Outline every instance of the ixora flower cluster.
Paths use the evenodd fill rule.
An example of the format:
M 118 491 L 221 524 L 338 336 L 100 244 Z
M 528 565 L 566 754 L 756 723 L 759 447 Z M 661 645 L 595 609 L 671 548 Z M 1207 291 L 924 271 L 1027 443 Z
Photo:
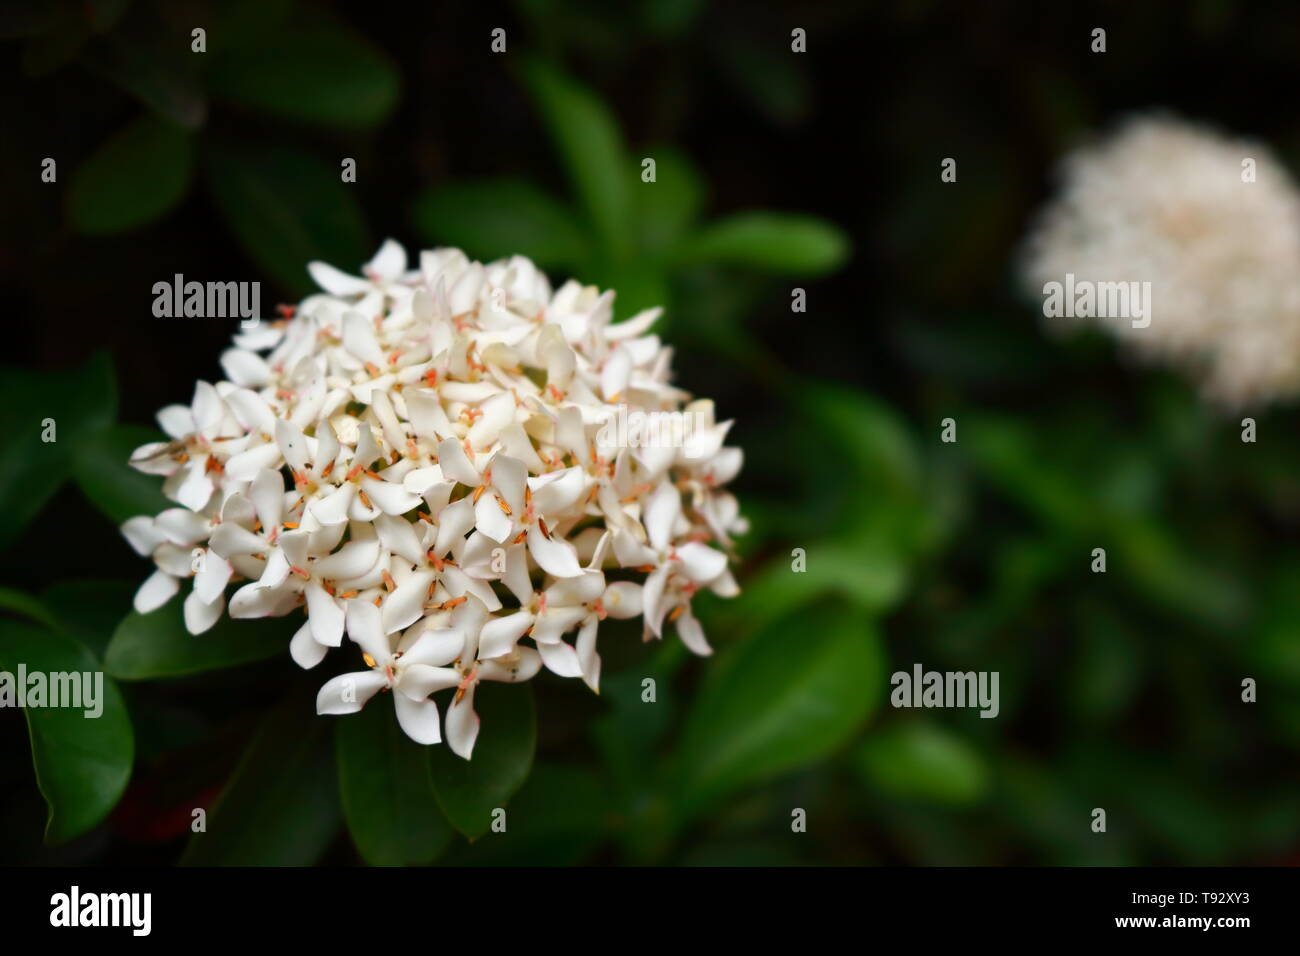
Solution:
M 201 635 L 228 610 L 232 618 L 283 616 L 303 606 L 307 619 L 289 643 L 293 660 L 310 669 L 349 636 L 366 668 L 330 679 L 317 695 L 318 714 L 353 714 L 380 691 L 391 691 L 399 724 L 412 739 L 428 745 L 443 739 L 434 692 L 452 690 L 446 712 L 446 743 L 468 760 L 478 732 L 473 693 L 480 680 L 521 682 L 545 668 L 599 689 L 597 634 L 602 619 L 643 617 L 645 638 L 660 637 L 670 622 L 689 649 L 703 656 L 711 651 L 690 604 L 701 588 L 729 598 L 739 590 L 728 568 L 732 537 L 746 529 L 735 498 L 722 488 L 741 468 L 741 450 L 722 446 L 731 422 L 717 423 L 710 400 L 695 401 L 669 383 L 670 352 L 650 330 L 660 309 L 612 323 L 613 294 L 570 281 L 553 293 L 545 276 L 525 257 L 480 265 L 450 247 L 424 253 L 413 270 L 402 247 L 389 240 L 356 277 L 317 261 L 308 268 L 325 293 L 310 296 L 279 319 L 241 332 L 220 360 L 229 380 L 198 384 L 191 405 L 165 407 L 157 418 L 172 441 L 143 446 L 130 459 L 135 468 L 165 477 L 164 492 L 181 507 L 128 520 L 121 529 L 131 545 L 158 565 L 134 599 L 141 614 L 163 605 L 192 577 L 182 610 L 188 631 Z M 674 442 L 611 444 L 609 420 L 629 410 L 688 413 L 697 426 Z M 244 581 L 228 598 L 227 584 Z
M 1115 133 L 1067 157 L 1060 196 L 1046 209 L 1027 244 L 1023 271 L 1027 289 L 1034 297 L 1069 276 L 1090 285 L 1146 282 L 1151 295 L 1144 323 L 1118 314 L 1104 325 L 1140 355 L 1181 368 L 1195 377 L 1210 400 L 1227 407 L 1239 407 L 1300 394 L 1300 195 L 1284 166 L 1261 144 L 1229 139 L 1210 129 L 1165 115 L 1130 118 Z

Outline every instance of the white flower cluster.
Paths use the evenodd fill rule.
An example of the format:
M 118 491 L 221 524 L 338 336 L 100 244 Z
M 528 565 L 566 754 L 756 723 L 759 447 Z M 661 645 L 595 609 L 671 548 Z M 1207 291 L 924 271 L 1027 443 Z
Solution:
M 453 690 L 446 714 L 446 742 L 468 760 L 479 728 L 472 697 L 479 680 L 526 681 L 543 667 L 599 689 L 598 626 L 602 619 L 643 617 L 645 638 L 660 637 L 669 620 L 692 652 L 711 653 L 690 601 L 701 588 L 729 598 L 738 592 L 727 563 L 733 535 L 746 529 L 735 498 L 722 489 L 741 469 L 742 452 L 722 445 L 731 422 L 715 423 L 711 401 L 694 401 L 669 383 L 670 352 L 650 330 L 658 308 L 612 324 L 613 294 L 570 281 L 556 291 L 526 257 L 479 264 L 453 248 L 424 252 L 412 271 L 402 248 L 390 239 L 356 277 L 319 262 L 308 267 L 322 289 L 278 320 L 241 332 L 221 359 L 228 381 L 198 383 L 192 405 L 165 407 L 157 418 L 172 441 L 142 446 L 131 458 L 135 468 L 165 477 L 164 492 L 181 507 L 127 521 L 121 530 L 134 548 L 158 566 L 134 599 L 141 614 L 163 605 L 192 577 L 183 615 L 189 632 L 201 634 L 220 619 L 283 616 L 304 605 L 308 618 L 289 643 L 293 660 L 310 669 L 348 634 L 367 668 L 331 679 L 318 694 L 318 713 L 353 713 L 379 691 L 391 691 L 398 720 L 410 738 L 429 745 L 443 738 L 434 692 Z M 608 444 L 606 422 L 625 411 L 688 411 L 699 426 L 680 442 L 631 448 Z M 228 583 L 245 582 L 225 600 Z
M 1023 276 L 1035 296 L 1046 282 L 1060 282 L 1068 274 L 1090 282 L 1149 281 L 1153 300 L 1150 326 L 1137 328 L 1123 316 L 1105 325 L 1142 355 L 1185 369 L 1200 381 L 1208 398 L 1227 406 L 1239 406 L 1300 393 L 1300 196 L 1285 168 L 1260 144 L 1229 139 L 1203 127 L 1170 117 L 1133 117 L 1109 137 L 1066 158 L 1062 193 L 1047 209 L 1027 245 Z

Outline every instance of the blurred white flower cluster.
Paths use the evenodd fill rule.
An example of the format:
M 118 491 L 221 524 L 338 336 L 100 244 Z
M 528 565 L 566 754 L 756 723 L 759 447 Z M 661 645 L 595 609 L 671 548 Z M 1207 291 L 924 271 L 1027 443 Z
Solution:
M 1256 143 L 1229 139 L 1204 127 L 1166 116 L 1131 117 L 1112 135 L 1066 158 L 1061 193 L 1045 211 L 1026 245 L 1022 274 L 1031 293 L 1038 296 L 1046 282 L 1061 282 L 1067 274 L 1092 283 L 1150 281 L 1153 300 L 1150 326 L 1137 328 L 1125 318 L 1106 320 L 1106 327 L 1146 357 L 1171 364 L 1194 375 L 1211 401 L 1233 407 L 1287 397 L 1300 391 L 1300 197 L 1289 174 L 1268 149 Z
M 310 296 L 281 319 L 241 332 L 221 359 L 228 381 L 198 383 L 191 405 L 163 408 L 158 420 L 172 441 L 138 448 L 131 464 L 165 478 L 164 491 L 179 507 L 127 521 L 121 530 L 134 548 L 158 566 L 136 595 L 136 609 L 144 614 L 168 601 L 188 578 L 194 583 L 183 604 L 186 627 L 196 635 L 212 627 L 227 609 L 234 619 L 286 615 L 303 606 L 308 616 L 288 648 L 301 667 L 312 668 L 348 636 L 361 669 L 330 679 L 318 694 L 318 713 L 352 713 L 381 691 L 391 692 L 399 722 L 410 738 L 427 745 L 443 738 L 434 692 L 450 689 L 445 736 L 453 751 L 469 759 L 478 730 L 473 693 L 479 680 L 526 681 L 545 668 L 599 689 L 598 629 L 603 619 L 643 617 L 645 638 L 660 637 L 669 622 L 692 652 L 711 653 L 690 604 L 701 588 L 729 598 L 738 592 L 727 561 L 733 536 L 746 528 L 735 498 L 723 488 L 741 469 L 741 450 L 722 445 L 731 422 L 715 423 L 711 401 L 695 401 L 669 383 L 670 352 L 650 330 L 658 308 L 612 324 L 613 294 L 570 281 L 556 291 L 525 257 L 480 265 L 453 248 L 424 252 L 413 270 L 402 247 L 389 240 L 357 278 L 318 262 L 309 271 L 326 293 Z M 701 425 L 674 443 L 608 444 L 607 422 L 629 408 L 641 412 L 687 411 Z

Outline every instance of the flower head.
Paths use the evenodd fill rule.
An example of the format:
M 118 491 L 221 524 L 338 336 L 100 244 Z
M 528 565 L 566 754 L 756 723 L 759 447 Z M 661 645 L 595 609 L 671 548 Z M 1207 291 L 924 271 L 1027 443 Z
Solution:
M 296 663 L 310 669 L 350 638 L 367 668 L 328 681 L 318 695 L 318 713 L 353 713 L 378 694 L 391 692 L 401 727 L 420 743 L 438 743 L 444 735 L 433 693 L 450 690 L 445 726 L 448 745 L 468 759 L 478 731 L 473 692 L 480 680 L 524 681 L 543 669 L 599 687 L 598 627 L 604 619 L 643 616 L 645 638 L 659 637 L 670 620 L 687 646 L 701 655 L 711 652 L 689 602 L 701 588 L 729 597 L 738 591 L 728 560 L 733 535 L 746 530 L 734 498 L 723 487 L 741 468 L 740 450 L 722 446 L 730 422 L 715 423 L 711 402 L 693 402 L 669 382 L 669 352 L 651 331 L 658 308 L 613 324 L 613 294 L 570 281 L 556 291 L 525 257 L 479 264 L 453 248 L 424 252 L 412 270 L 402 247 L 389 240 L 357 277 L 318 262 L 308 268 L 325 293 L 310 296 L 275 322 L 242 331 L 221 360 L 229 380 L 198 384 L 191 406 L 170 406 L 158 416 L 171 441 L 143 446 L 131 458 L 138 469 L 165 476 L 164 491 L 179 507 L 129 520 L 121 529 L 133 547 L 158 565 L 135 598 L 142 614 L 162 604 L 192 577 L 184 618 L 191 633 L 207 631 L 227 610 L 232 618 L 281 616 L 304 607 L 308 616 L 287 647 Z M 609 441 L 608 423 L 629 408 L 645 414 L 691 414 L 698 427 L 672 441 L 637 445 Z
M 1300 196 L 1284 167 L 1260 144 L 1229 139 L 1211 130 L 1170 117 L 1136 117 L 1126 122 L 1112 135 L 1066 158 L 1061 193 L 1045 211 L 1026 245 L 1022 274 L 1033 295 L 1070 274 L 1076 283 L 1149 282 L 1152 300 L 1149 325 L 1111 315 L 1105 326 L 1143 356 L 1182 368 L 1198 379 L 1209 398 L 1231 407 L 1300 393 Z

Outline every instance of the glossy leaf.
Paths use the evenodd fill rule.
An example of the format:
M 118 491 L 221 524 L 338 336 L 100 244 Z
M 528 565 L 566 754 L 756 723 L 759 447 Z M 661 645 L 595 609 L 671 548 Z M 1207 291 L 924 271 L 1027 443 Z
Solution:
M 654 158 L 656 163 L 656 178 L 654 183 L 638 182 L 634 194 L 637 225 L 644 248 L 657 253 L 669 250 L 685 236 L 697 218 L 704 198 L 705 186 L 694 166 L 684 154 L 671 147 L 658 147 L 647 150 L 647 155 Z
M 285 15 L 275 16 L 272 22 L 214 50 L 209 85 L 213 97 L 286 120 L 349 128 L 372 127 L 385 119 L 396 105 L 401 78 L 388 57 L 356 32 L 321 9 L 296 5 Z
M 795 556 L 779 555 L 755 576 L 735 604 L 721 609 L 721 613 L 755 624 L 783 617 L 807 602 L 828 595 L 833 595 L 869 611 L 878 611 L 893 605 L 903 594 L 909 575 L 908 569 L 897 554 L 868 542 L 839 542 L 828 540 L 811 543 L 803 552 L 803 571 L 793 571 Z
M 432 863 L 452 839 L 452 831 L 438 806 L 429 777 L 426 748 L 408 739 L 398 724 L 387 696 L 373 701 L 359 713 L 337 718 L 335 736 L 341 802 L 349 831 L 360 854 L 371 865 L 392 866 Z
M 164 26 L 160 18 L 143 16 L 132 19 L 129 26 L 112 30 L 94 40 L 86 50 L 83 60 L 89 69 L 134 97 L 159 117 L 191 130 L 201 127 L 207 118 L 207 102 L 197 75 L 197 64 L 190 51 L 190 35 Z
M 132 727 L 121 694 L 113 681 L 102 677 L 102 699 L 88 700 L 100 691 L 91 684 L 82 683 L 82 707 L 58 706 L 25 707 L 37 784 L 50 810 L 45 831 L 47 843 L 61 843 L 81 835 L 99 824 L 117 804 L 130 777 L 134 755 Z M 55 631 L 0 619 L 0 669 L 17 680 L 20 664 L 28 674 L 43 673 L 48 681 L 56 674 L 92 674 L 100 669 L 93 655 L 75 639 Z M 17 691 L 12 685 L 0 688 L 8 707 L 16 704 L 8 695 Z
M 288 641 L 302 621 L 277 618 L 235 620 L 225 616 L 208 631 L 200 635 L 191 635 L 185 628 L 182 613 L 183 596 L 190 590 L 187 583 L 166 605 L 144 616 L 132 610 L 117 627 L 105 653 L 105 667 L 110 674 L 122 680 L 147 680 L 178 677 L 214 670 L 288 654 Z
M 454 754 L 445 743 L 429 748 L 429 764 L 434 793 L 446 817 L 457 830 L 473 841 L 486 833 L 492 825 L 494 810 L 503 809 L 528 776 L 535 752 L 537 730 L 532 688 L 527 685 L 506 685 L 483 682 L 475 690 L 475 708 L 481 720 L 481 727 L 471 760 L 465 760 Z
M 614 259 L 623 259 L 630 250 L 628 230 L 631 219 L 631 190 L 640 183 L 640 168 L 627 154 L 618 126 L 608 108 L 590 91 L 542 60 L 532 60 L 526 68 L 525 75 L 546 126 L 583 207 Z
M 159 433 L 147 427 L 130 425 L 113 425 L 79 443 L 75 450 L 73 465 L 74 474 L 81 490 L 100 512 L 117 524 L 137 515 L 155 515 L 175 505 L 162 494 L 162 481 L 158 476 L 145 474 L 129 466 L 128 461 L 135 449 L 146 443 L 161 440 Z
M 73 173 L 68 192 L 67 207 L 69 219 L 74 228 L 86 234 L 101 235 L 123 232 L 161 218 L 180 201 L 190 184 L 194 159 L 194 141 L 190 133 L 166 121 L 145 115 L 131 123 L 96 150 Z
M 794 394 L 812 428 L 799 438 L 810 457 L 802 472 L 816 476 L 817 485 L 806 492 L 824 510 L 830 507 L 829 524 L 838 538 L 851 546 L 864 541 L 865 554 L 893 555 L 903 562 L 940 539 L 951 517 L 951 503 L 939 494 L 938 469 L 925 470 L 915 438 L 893 409 L 859 389 L 820 382 L 803 382 Z
M 518 254 L 531 258 L 542 268 L 576 268 L 589 257 L 589 243 L 574 215 L 567 207 L 527 181 L 510 179 L 450 183 L 439 188 L 425 191 L 416 198 L 413 211 L 415 224 L 426 241 L 432 244 L 458 246 L 472 257 L 487 261 Z
M 341 821 L 330 724 L 314 715 L 309 697 L 296 693 L 266 719 L 213 807 L 207 808 L 206 831 L 193 835 L 180 861 L 183 866 L 302 866 L 315 864 L 336 835 Z
M 116 415 L 116 398 L 113 368 L 107 356 L 99 352 L 80 368 L 67 371 L 38 373 L 17 369 L 0 369 L 0 432 L 6 436 L 0 455 L 0 549 L 8 546 L 62 484 L 70 472 L 74 452 L 100 430 L 106 428 Z M 53 441 L 42 441 L 47 431 L 47 420 L 53 420 Z
M 57 621 L 53 614 L 41 600 L 25 592 L 12 588 L 0 587 L 0 612 L 10 612 L 20 615 L 35 624 L 52 628 L 57 627 Z
M 983 797 L 989 786 L 989 774 L 979 754 L 959 737 L 936 723 L 918 720 L 902 720 L 872 731 L 856 756 L 858 766 L 865 779 L 876 789 L 904 802 L 916 800 L 956 806 L 974 803 Z
M 842 231 L 827 221 L 807 216 L 769 212 L 749 212 L 734 215 L 709 224 L 683 244 L 679 253 L 681 261 L 693 264 L 703 263 L 736 266 L 783 275 L 800 276 L 817 276 L 831 272 L 840 267 L 848 257 L 849 241 Z
M 523 866 L 571 866 L 586 862 L 593 849 L 600 845 L 618 821 L 611 811 L 611 798 L 598 773 L 587 766 L 538 764 L 510 803 L 507 829 L 469 845 L 463 844 L 443 862 L 449 864 Z
M 109 580 L 68 580 L 55 583 L 41 592 L 41 599 L 54 615 L 56 627 L 76 638 L 101 660 L 124 614 L 130 611 L 133 597 L 140 582 Z
M 884 661 L 875 628 L 867 614 L 839 605 L 823 605 L 777 621 L 712 664 L 707 680 L 688 718 L 681 747 L 678 802 L 682 815 L 691 815 L 726 794 L 823 758 L 847 742 L 875 708 L 885 688 Z
M 615 290 L 614 313 L 615 321 L 621 321 L 649 308 L 661 307 L 668 311 L 672 310 L 666 272 L 651 261 L 644 259 L 638 261 L 617 266 L 593 269 L 582 281 L 589 281 L 602 288 Z
M 307 271 L 307 262 L 320 259 L 345 270 L 356 270 L 372 253 L 354 187 L 341 181 L 339 168 L 307 153 L 284 147 L 225 147 L 212 150 L 204 172 L 220 212 L 248 254 L 284 288 L 295 294 L 305 294 L 314 288 Z M 270 304 L 263 296 L 264 311 L 270 312 Z

